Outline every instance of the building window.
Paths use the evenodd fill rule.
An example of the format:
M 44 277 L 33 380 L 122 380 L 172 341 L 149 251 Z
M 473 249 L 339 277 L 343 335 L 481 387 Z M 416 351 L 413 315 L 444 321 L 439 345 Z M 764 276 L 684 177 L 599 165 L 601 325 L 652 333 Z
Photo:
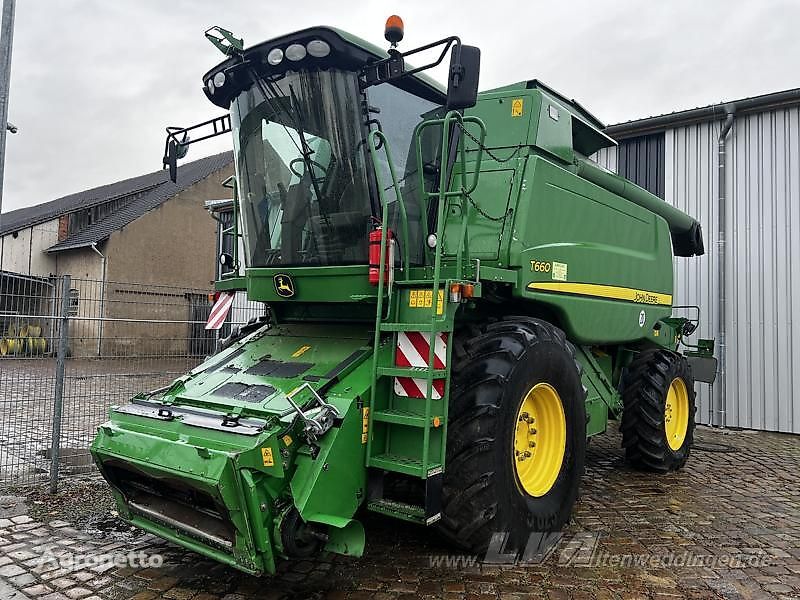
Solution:
M 78 289 L 72 288 L 69 291 L 69 305 L 68 312 L 69 316 L 77 316 L 78 314 L 80 293 Z
M 120 210 L 152 189 L 152 186 L 135 193 L 98 204 L 89 208 L 69 213 L 67 231 L 68 237 L 86 229 L 93 224 L 111 215 Z
M 218 240 L 217 240 L 219 252 L 218 254 L 225 253 L 233 256 L 235 239 L 231 233 L 225 234 L 224 231 L 232 227 L 233 223 L 233 208 L 218 212 Z M 233 272 L 234 270 L 230 265 L 222 266 L 217 260 L 217 279 L 221 279 L 223 275 Z

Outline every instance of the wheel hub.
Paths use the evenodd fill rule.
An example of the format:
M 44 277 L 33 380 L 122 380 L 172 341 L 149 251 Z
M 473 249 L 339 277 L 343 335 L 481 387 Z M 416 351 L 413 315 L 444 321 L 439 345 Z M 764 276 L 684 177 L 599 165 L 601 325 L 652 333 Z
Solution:
M 689 401 L 687 389 L 683 380 L 677 376 L 671 383 L 668 389 L 665 403 L 664 424 L 667 442 L 670 448 L 674 451 L 680 450 L 685 440 L 688 427 L 689 413 Z
M 553 486 L 560 472 L 566 448 L 566 421 L 562 403 L 558 393 L 549 383 L 538 383 L 531 388 L 522 401 L 518 412 L 513 445 L 513 460 L 516 476 L 523 490 L 531 496 L 540 497 L 546 494 Z

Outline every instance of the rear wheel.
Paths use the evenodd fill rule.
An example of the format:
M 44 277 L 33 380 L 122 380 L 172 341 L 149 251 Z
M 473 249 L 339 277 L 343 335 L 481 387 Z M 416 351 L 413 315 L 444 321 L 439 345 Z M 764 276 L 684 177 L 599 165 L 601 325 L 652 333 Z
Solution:
M 662 473 L 680 469 L 684 466 L 690 454 L 695 426 L 695 401 L 694 382 L 688 362 L 682 355 L 665 350 L 655 350 L 642 353 L 631 363 L 623 380 L 623 412 L 621 428 L 623 436 L 623 443 L 628 461 L 638 468 Z
M 507 534 L 506 549 L 522 550 L 532 532 L 556 531 L 567 523 L 578 495 L 580 479 L 583 473 L 586 444 L 585 393 L 572 347 L 561 330 L 544 321 L 526 317 L 516 317 L 491 323 L 456 337 L 453 353 L 453 368 L 448 425 L 447 459 L 444 477 L 441 530 L 452 542 L 473 552 L 485 551 L 495 533 Z

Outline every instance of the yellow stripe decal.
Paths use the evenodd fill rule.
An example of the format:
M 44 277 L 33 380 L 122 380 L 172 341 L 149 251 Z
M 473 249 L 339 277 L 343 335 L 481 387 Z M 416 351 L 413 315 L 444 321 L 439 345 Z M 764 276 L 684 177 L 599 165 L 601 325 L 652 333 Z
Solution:
M 527 285 L 527 290 L 561 293 L 595 297 L 632 302 L 643 304 L 672 306 L 672 295 L 656 292 L 616 286 L 597 284 L 550 282 L 532 282 Z

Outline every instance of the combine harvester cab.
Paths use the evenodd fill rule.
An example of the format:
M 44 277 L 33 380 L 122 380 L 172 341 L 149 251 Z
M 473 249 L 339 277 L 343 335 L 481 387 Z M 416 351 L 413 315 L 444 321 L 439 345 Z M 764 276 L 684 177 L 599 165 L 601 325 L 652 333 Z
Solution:
M 238 329 L 203 364 L 165 388 L 138 395 L 127 404 L 112 408 L 90 450 L 112 488 L 121 518 L 142 529 L 252 574 L 272 573 L 279 558 L 303 558 L 324 550 L 358 557 L 363 552 L 365 534 L 355 515 L 362 508 L 419 525 L 436 525 L 453 544 L 476 554 L 501 534 L 507 550 L 521 551 L 568 523 L 578 495 L 588 437 L 604 432 L 610 419 L 620 421 L 627 458 L 636 466 L 661 473 L 680 469 L 689 457 L 694 426 L 694 382 L 690 361 L 714 375 L 713 342 L 704 341 L 679 354 L 698 322 L 673 313 L 672 257 L 703 254 L 699 223 L 644 190 L 588 161 L 587 156 L 615 143 L 587 111 L 534 79 L 478 94 L 480 52 L 453 36 L 401 54 L 402 20 L 391 16 L 386 26 L 387 51 L 333 28 L 315 26 L 244 49 L 242 41 L 217 26 L 205 34 L 227 58 L 203 77 L 206 98 L 231 113 L 188 128 L 169 128 L 163 162 L 173 178 L 189 144 L 232 132 L 236 168 L 231 253 L 220 258 L 232 271 L 215 284 L 225 304 L 237 290 L 266 305 L 266 317 Z M 421 73 L 450 56 L 446 89 Z

